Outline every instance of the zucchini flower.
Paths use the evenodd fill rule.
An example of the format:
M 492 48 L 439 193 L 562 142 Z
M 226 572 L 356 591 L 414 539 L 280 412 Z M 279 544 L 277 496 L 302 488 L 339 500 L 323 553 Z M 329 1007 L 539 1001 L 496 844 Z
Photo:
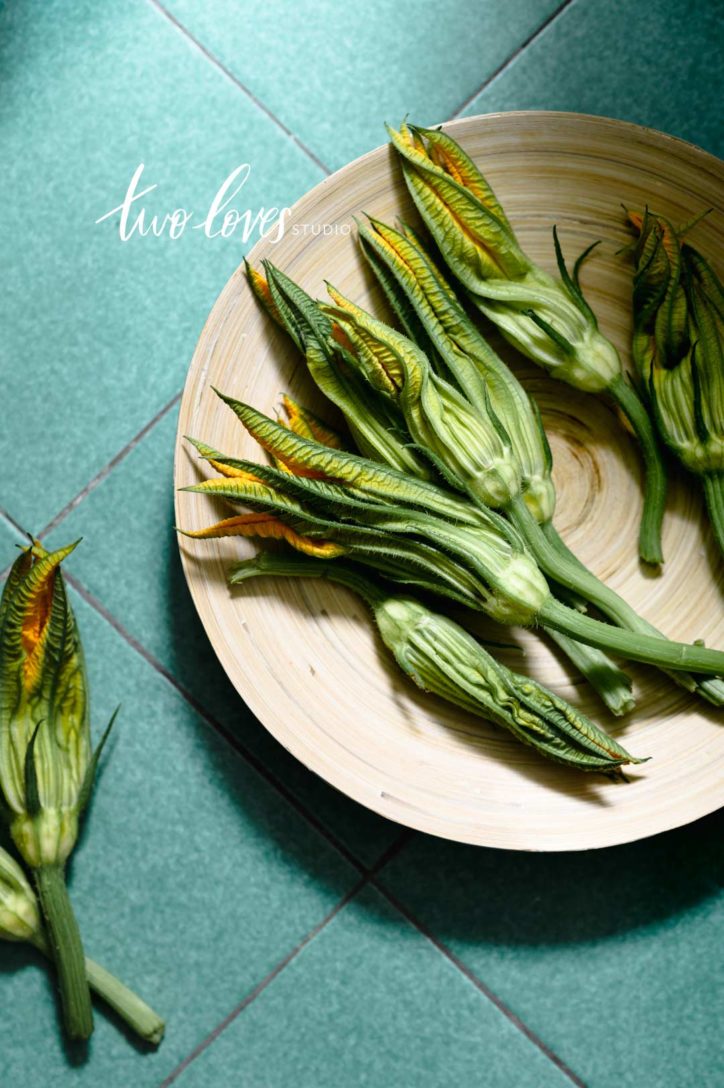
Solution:
M 315 302 L 297 285 L 269 262 L 264 263 L 267 278 L 247 265 L 247 276 L 253 292 L 265 310 L 288 334 L 305 359 L 309 373 L 318 388 L 342 413 L 355 443 L 364 455 L 424 479 L 430 479 L 430 466 L 412 447 L 400 414 L 386 399 L 379 397 L 350 364 L 343 349 L 334 339 L 332 324 Z
M 328 284 L 328 291 L 335 305 L 322 308 L 340 326 L 350 353 L 369 382 L 401 408 L 409 432 L 416 444 L 428 451 L 428 456 L 454 485 L 465 489 L 475 500 L 495 509 L 507 506 L 521 490 L 521 471 L 507 432 L 495 412 L 483 382 L 479 412 L 451 383 L 435 374 L 423 352 L 410 340 L 363 310 Z
M 29 942 L 48 958 L 52 956 L 34 892 L 21 867 L 9 853 L 0 847 L 0 940 Z M 165 1028 L 163 1020 L 141 999 L 116 978 L 93 960 L 86 958 L 85 968 L 89 985 L 125 1022 L 140 1038 L 154 1045 L 160 1044 Z
M 591 247 L 577 261 L 571 276 L 567 270 L 554 229 L 554 242 L 560 276 L 557 280 L 532 262 L 522 251 L 504 211 L 488 183 L 460 146 L 445 133 L 404 125 L 399 132 L 388 128 L 391 139 L 400 156 L 404 177 L 412 197 L 445 260 L 477 306 L 525 356 L 547 369 L 552 375 L 585 392 L 607 393 L 626 416 L 641 446 L 645 467 L 644 504 L 639 542 L 641 558 L 652 565 L 662 563 L 661 528 L 665 498 L 665 474 L 650 419 L 632 387 L 626 382 L 617 350 L 599 331 L 596 317 L 583 296 L 578 277 L 580 267 Z
M 428 447 L 442 474 L 456 487 L 467 492 L 474 503 L 502 509 L 519 532 L 522 542 L 545 574 L 567 593 L 590 602 L 624 630 L 661 637 L 659 633 L 617 594 L 592 574 L 566 547 L 552 530 L 544 531 L 525 502 L 522 489 L 523 471 L 502 423 L 493 410 L 488 395 L 475 406 L 445 380 L 434 375 L 424 354 L 407 339 L 330 288 L 335 307 L 324 307 L 342 326 L 362 372 L 389 395 L 398 399 L 410 432 L 419 445 Z M 676 682 L 718 706 L 724 704 L 724 682 L 699 681 L 689 676 L 674 676 Z M 511 468 L 508 473 L 501 471 L 501 465 Z M 450 409 L 457 405 L 457 415 Z
M 87 1038 L 92 1030 L 92 1017 L 81 939 L 65 885 L 64 865 L 76 842 L 80 814 L 89 796 L 98 755 L 91 754 L 85 668 L 81 645 L 60 570 L 61 562 L 74 550 L 74 544 L 49 554 L 37 544 L 20 554 L 8 576 L 0 609 L 0 796 L 10 832 L 20 854 L 33 873 L 57 967 L 67 1030 L 71 1038 Z
M 555 507 L 555 491 L 551 476 L 552 463 L 550 450 L 537 407 L 513 373 L 473 325 L 451 287 L 409 228 L 400 231 L 370 217 L 370 226 L 359 225 L 360 243 L 394 310 L 399 314 L 408 335 L 426 354 L 432 364 L 437 356 L 450 377 L 480 415 L 486 414 L 488 402 L 507 434 L 521 469 L 524 499 L 537 521 L 543 525 L 550 523 Z M 417 320 L 410 321 L 410 308 Z
M 409 239 L 414 250 L 410 263 L 415 264 L 414 253 L 421 254 L 414 270 L 421 281 L 430 280 L 427 292 L 432 301 L 422 311 L 419 318 L 382 260 L 366 248 L 365 252 L 393 308 L 413 341 L 438 363 L 438 375 L 442 369 L 457 377 L 459 390 L 477 403 L 481 412 L 487 411 L 489 392 L 492 408 L 503 416 L 524 475 L 524 501 L 542 524 L 552 543 L 571 557 L 549 519 L 553 509 L 554 494 L 550 471 L 550 451 L 535 407 L 512 374 L 485 343 L 460 309 L 451 287 L 423 250 L 411 229 L 407 228 L 405 240 Z M 548 634 L 594 688 L 612 713 L 620 716 L 634 707 L 631 679 L 600 650 L 572 640 L 560 632 L 548 630 Z M 252 289 L 272 317 L 284 324 L 266 279 L 260 273 L 248 268 Z M 291 305 L 289 299 L 303 295 L 305 310 L 314 304 L 299 288 L 275 269 L 269 268 L 269 275 L 278 293 L 286 287 L 281 299 Z M 355 364 L 351 345 L 338 324 L 332 329 L 336 345 L 346 342 L 345 357 L 348 363 Z M 368 453 L 372 458 L 400 468 L 399 459 L 387 455 L 384 446 Z M 316 434 L 311 435 L 293 426 L 298 433 L 317 438 L 325 445 L 340 445 Z M 386 408 L 385 394 L 380 394 L 380 408 Z M 438 288 L 441 295 L 435 310 L 434 296 Z M 439 345 L 443 358 L 438 355 L 432 340 Z M 367 452 L 358 437 L 357 444 L 362 452 Z M 292 325 L 289 330 L 295 338 L 298 330 Z M 277 460 L 277 467 L 285 469 L 284 462 Z M 450 311 L 444 310 L 449 300 Z
M 597 771 L 620 777 L 622 765 L 645 762 L 629 755 L 618 743 L 578 710 L 532 679 L 521 676 L 496 661 L 471 635 L 451 620 L 435 612 L 409 596 L 391 595 L 347 564 L 319 562 L 263 552 L 235 567 L 228 580 L 235 585 L 255 576 L 322 577 L 348 587 L 362 597 L 370 607 L 383 642 L 392 653 L 401 669 L 418 687 L 508 730 L 515 738 L 551 760 L 582 771 Z
M 633 294 L 634 316 L 633 355 L 642 385 L 647 392 L 660 435 L 682 464 L 701 479 L 711 524 L 720 547 L 724 552 L 724 289 L 710 265 L 691 245 L 681 243 L 681 237 L 668 220 L 645 211 L 644 216 L 630 212 L 628 218 L 638 237 L 634 247 L 635 268 Z
M 184 489 L 214 495 L 236 504 L 269 510 L 296 535 L 328 541 L 343 550 L 336 554 L 392 556 L 396 565 L 396 579 L 413 582 L 422 553 L 428 562 L 430 551 L 453 559 L 453 566 L 473 578 L 479 607 L 497 620 L 529 626 L 544 625 L 590 645 L 670 670 L 687 672 L 691 670 L 716 676 L 724 671 L 724 653 L 697 645 L 680 644 L 666 639 L 640 620 L 640 631 L 623 630 L 585 616 L 555 600 L 516 528 L 493 511 L 477 508 L 478 524 L 466 525 L 438 515 L 444 508 L 465 509 L 465 503 L 424 481 L 415 480 L 352 453 L 331 449 L 302 437 L 241 402 L 224 398 L 243 424 L 264 449 L 294 469 L 294 475 L 255 465 L 250 469 L 261 481 L 276 471 L 275 486 L 253 483 L 241 477 L 215 479 Z M 228 520 L 192 536 L 228 536 Z M 443 495 L 434 515 L 427 500 L 438 491 Z M 308 503 L 293 498 L 304 488 Z M 243 522 L 243 535 L 254 535 L 247 522 Z M 248 472 L 247 463 L 236 462 L 242 472 Z M 416 547 L 421 540 L 426 547 L 423 553 Z

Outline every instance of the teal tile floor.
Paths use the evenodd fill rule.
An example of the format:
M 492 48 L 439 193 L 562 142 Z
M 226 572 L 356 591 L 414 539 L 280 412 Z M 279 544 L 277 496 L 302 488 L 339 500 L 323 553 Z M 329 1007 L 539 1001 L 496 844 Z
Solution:
M 466 848 L 407 833 L 341 797 L 286 754 L 242 706 L 215 660 L 188 598 L 172 536 L 172 454 L 178 397 L 203 318 L 247 247 L 241 239 L 205 238 L 202 232 L 119 241 L 117 215 L 94 221 L 120 203 L 134 169 L 143 161 L 148 213 L 176 206 L 204 210 L 223 179 L 243 161 L 252 163 L 243 206 L 287 205 L 345 161 L 383 142 L 382 122 L 409 113 L 427 123 L 498 109 L 553 108 L 605 114 L 656 126 L 721 153 L 720 105 L 724 80 L 715 49 L 721 5 L 675 0 L 555 0 L 271 3 L 128 0 L 112 5 L 33 0 L 0 8 L 0 132 L 5 170 L 0 225 L 5 257 L 0 368 L 5 410 L 0 495 L 0 571 L 7 567 L 26 527 L 54 544 L 84 536 L 67 569 L 89 656 L 96 731 L 119 700 L 124 707 L 70 877 L 89 949 L 167 1014 L 169 1034 L 157 1054 L 139 1051 L 102 1012 L 87 1055 L 61 1045 L 51 982 L 32 954 L 14 945 L 0 948 L 2 1088 L 68 1085 L 315 1088 L 364 1085 L 521 1087 L 558 1084 L 666 1088 L 715 1084 L 723 987 L 717 959 L 724 925 L 720 817 L 639 844 L 587 855 L 532 856 Z

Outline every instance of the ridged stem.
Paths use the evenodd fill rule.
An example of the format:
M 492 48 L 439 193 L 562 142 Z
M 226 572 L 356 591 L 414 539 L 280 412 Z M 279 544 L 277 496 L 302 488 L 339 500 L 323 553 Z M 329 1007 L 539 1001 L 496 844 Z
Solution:
M 607 391 L 627 418 L 637 438 L 644 459 L 644 484 L 643 507 L 639 535 L 639 553 L 642 560 L 648 564 L 659 565 L 663 562 L 661 531 L 666 498 L 667 482 L 665 469 L 651 419 L 645 407 L 634 390 L 627 382 L 623 375 L 619 375 L 608 387 Z
M 545 574 L 562 585 L 585 598 L 621 628 L 632 632 L 639 636 L 655 639 L 663 646 L 671 642 L 646 620 L 638 615 L 632 607 L 588 570 L 579 560 L 569 558 L 550 542 L 520 496 L 510 504 L 507 512 Z M 724 686 L 718 681 L 705 681 L 701 683 L 695 678 L 680 672 L 669 673 L 675 682 L 689 691 L 696 692 L 715 705 L 724 705 Z M 654 657 L 648 659 L 650 664 L 658 665 L 668 672 L 664 654 L 658 659 Z M 673 669 L 685 669 L 682 664 Z M 714 673 L 723 671 L 720 666 Z
M 78 926 L 66 887 L 63 869 L 61 865 L 45 865 L 34 870 L 36 885 L 45 920 L 49 943 L 58 976 L 64 1022 L 69 1038 L 83 1040 L 89 1038 L 93 1030 L 93 1018 L 82 943 Z
M 89 957 L 85 957 L 85 971 L 88 983 L 92 991 L 114 1010 L 123 1021 L 143 1040 L 153 1045 L 158 1045 L 164 1037 L 165 1025 L 163 1019 L 134 992 L 108 971 Z M 44 933 L 40 930 L 32 940 L 32 944 L 45 956 L 52 959 L 52 953 Z
M 547 633 L 596 692 L 610 712 L 617 716 L 623 715 L 634 709 L 635 703 L 632 693 L 632 680 L 626 673 L 615 665 L 602 650 L 579 641 L 558 630 L 546 628 Z
M 618 653 L 630 659 L 673 670 L 689 670 L 715 676 L 724 673 L 724 653 L 701 646 L 680 643 L 647 634 L 631 632 L 591 618 L 571 609 L 550 597 L 541 608 L 538 617 L 540 623 L 605 650 Z

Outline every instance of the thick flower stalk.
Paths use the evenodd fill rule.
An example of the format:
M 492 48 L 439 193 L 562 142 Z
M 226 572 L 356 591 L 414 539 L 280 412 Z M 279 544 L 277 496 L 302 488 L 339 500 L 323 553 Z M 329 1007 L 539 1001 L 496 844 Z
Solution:
M 724 672 L 724 653 L 701 646 L 676 643 L 654 634 L 622 630 L 583 615 L 555 600 L 517 530 L 493 511 L 477 508 L 478 525 L 464 525 L 430 511 L 429 501 L 435 491 L 441 492 L 439 511 L 452 502 L 457 510 L 467 505 L 438 489 L 349 452 L 334 450 L 300 436 L 243 403 L 224 398 L 243 424 L 264 449 L 293 469 L 294 474 L 229 459 L 232 470 L 243 474 L 213 480 L 188 488 L 263 512 L 264 534 L 282 537 L 314 555 L 319 544 L 330 548 L 330 556 L 371 554 L 370 544 L 379 555 L 393 557 L 398 568 L 397 579 L 415 580 L 417 564 L 409 556 L 418 543 L 452 559 L 454 567 L 472 578 L 481 609 L 502 622 L 527 626 L 546 625 L 591 645 L 665 668 L 717 675 Z M 192 536 L 256 535 L 254 515 L 240 514 Z M 425 491 L 425 500 L 412 498 L 411 486 Z M 294 497 L 304 488 L 308 502 Z M 266 482 L 275 471 L 274 486 Z M 219 463 L 221 455 L 214 453 L 213 460 Z
M 453 139 L 441 132 L 403 125 L 399 131 L 387 129 L 398 152 L 407 186 L 444 259 L 476 305 L 523 354 L 548 370 L 550 374 L 585 392 L 609 394 L 627 418 L 640 444 L 645 466 L 644 503 L 639 541 L 641 559 L 652 564 L 662 563 L 661 528 L 665 498 L 666 479 L 653 428 L 645 408 L 625 378 L 617 350 L 599 330 L 597 320 L 581 290 L 578 273 L 586 252 L 576 263 L 572 274 L 568 274 L 555 231 L 554 240 L 560 276 L 558 280 L 533 263 L 523 252 L 499 201 L 477 167 Z
M 0 940 L 29 942 L 47 957 L 53 957 L 44 927 L 39 906 L 31 885 L 17 861 L 6 851 L 0 847 Z M 153 1045 L 159 1045 L 164 1033 L 164 1021 L 145 1002 L 99 964 L 86 957 L 85 968 L 89 987 L 106 1002 L 141 1039 Z
M 234 567 L 229 579 L 233 585 L 254 577 L 269 576 L 325 578 L 343 585 L 358 593 L 370 607 L 383 642 L 403 671 L 418 687 L 506 729 L 520 742 L 535 748 L 541 755 L 572 768 L 620 776 L 623 765 L 644 762 L 628 754 L 620 744 L 567 702 L 533 680 L 519 675 L 498 662 L 462 627 L 407 595 L 392 595 L 348 564 L 319 562 L 292 556 L 263 553 Z
M 705 495 L 711 524 L 720 547 L 724 552 L 724 290 L 713 269 L 695 248 L 685 243 L 669 221 L 646 210 L 644 214 L 628 213 L 629 221 L 638 236 L 633 251 L 635 265 L 633 289 L 634 324 L 633 355 L 641 383 L 646 390 L 660 435 L 682 464 L 700 479 Z

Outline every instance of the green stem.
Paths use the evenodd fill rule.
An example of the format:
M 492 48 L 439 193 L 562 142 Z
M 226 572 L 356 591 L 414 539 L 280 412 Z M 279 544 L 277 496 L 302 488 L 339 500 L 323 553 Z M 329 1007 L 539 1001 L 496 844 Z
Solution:
M 558 630 L 546 628 L 547 633 L 583 676 L 597 693 L 610 712 L 619 717 L 634 709 L 635 703 L 632 693 L 632 682 L 630 677 L 613 663 L 603 651 L 576 640 Z
M 134 992 L 127 987 L 111 973 L 90 958 L 85 961 L 87 979 L 90 986 L 125 1022 L 138 1036 L 153 1045 L 158 1045 L 163 1038 L 165 1027 L 163 1019 Z
M 663 562 L 661 530 L 666 498 L 667 483 L 665 469 L 651 420 L 645 407 L 634 390 L 621 373 L 608 387 L 607 391 L 627 418 L 640 445 L 644 461 L 644 485 L 643 508 L 639 536 L 639 553 L 642 561 L 657 566 Z
M 716 539 L 720 549 L 724 555 L 724 472 L 708 473 L 702 477 L 705 497 L 710 521 Z
M 81 937 L 67 890 L 62 865 L 44 865 L 33 871 L 46 924 L 50 946 L 58 975 L 65 1026 L 70 1039 L 88 1039 L 93 1029 L 93 1019 Z
M 151 1044 L 158 1045 L 162 1040 L 165 1029 L 165 1024 L 158 1014 L 137 995 L 103 967 L 88 957 L 85 957 L 85 971 L 90 988 L 113 1009 L 126 1024 L 140 1037 Z M 44 955 L 52 959 L 52 953 L 42 929 L 31 939 L 34 946 Z
M 332 562 L 327 562 L 317 559 L 308 559 L 298 555 L 286 555 L 280 552 L 261 552 L 252 558 L 241 562 L 233 570 L 229 579 L 231 584 L 237 584 L 247 579 L 264 575 L 291 577 L 307 577 L 332 581 L 345 586 L 358 594 L 373 608 L 388 596 L 369 579 L 353 568 Z
M 701 646 L 679 643 L 656 636 L 623 630 L 606 623 L 595 620 L 563 605 L 550 596 L 537 615 L 540 623 L 560 631 L 576 639 L 635 660 L 673 670 L 689 670 L 715 676 L 724 673 L 724 653 Z
M 651 624 L 643 618 L 614 591 L 595 576 L 575 557 L 570 557 L 550 542 L 520 496 L 512 501 L 507 512 L 545 574 L 568 589 L 584 597 L 621 628 L 640 635 L 658 639 L 661 645 L 670 641 Z M 691 692 L 695 692 L 715 705 L 724 705 L 724 685 L 719 681 L 705 681 L 701 683 L 694 677 L 678 672 L 670 675 L 676 683 Z M 663 657 L 659 660 L 653 659 L 649 663 L 659 665 L 667 671 Z

